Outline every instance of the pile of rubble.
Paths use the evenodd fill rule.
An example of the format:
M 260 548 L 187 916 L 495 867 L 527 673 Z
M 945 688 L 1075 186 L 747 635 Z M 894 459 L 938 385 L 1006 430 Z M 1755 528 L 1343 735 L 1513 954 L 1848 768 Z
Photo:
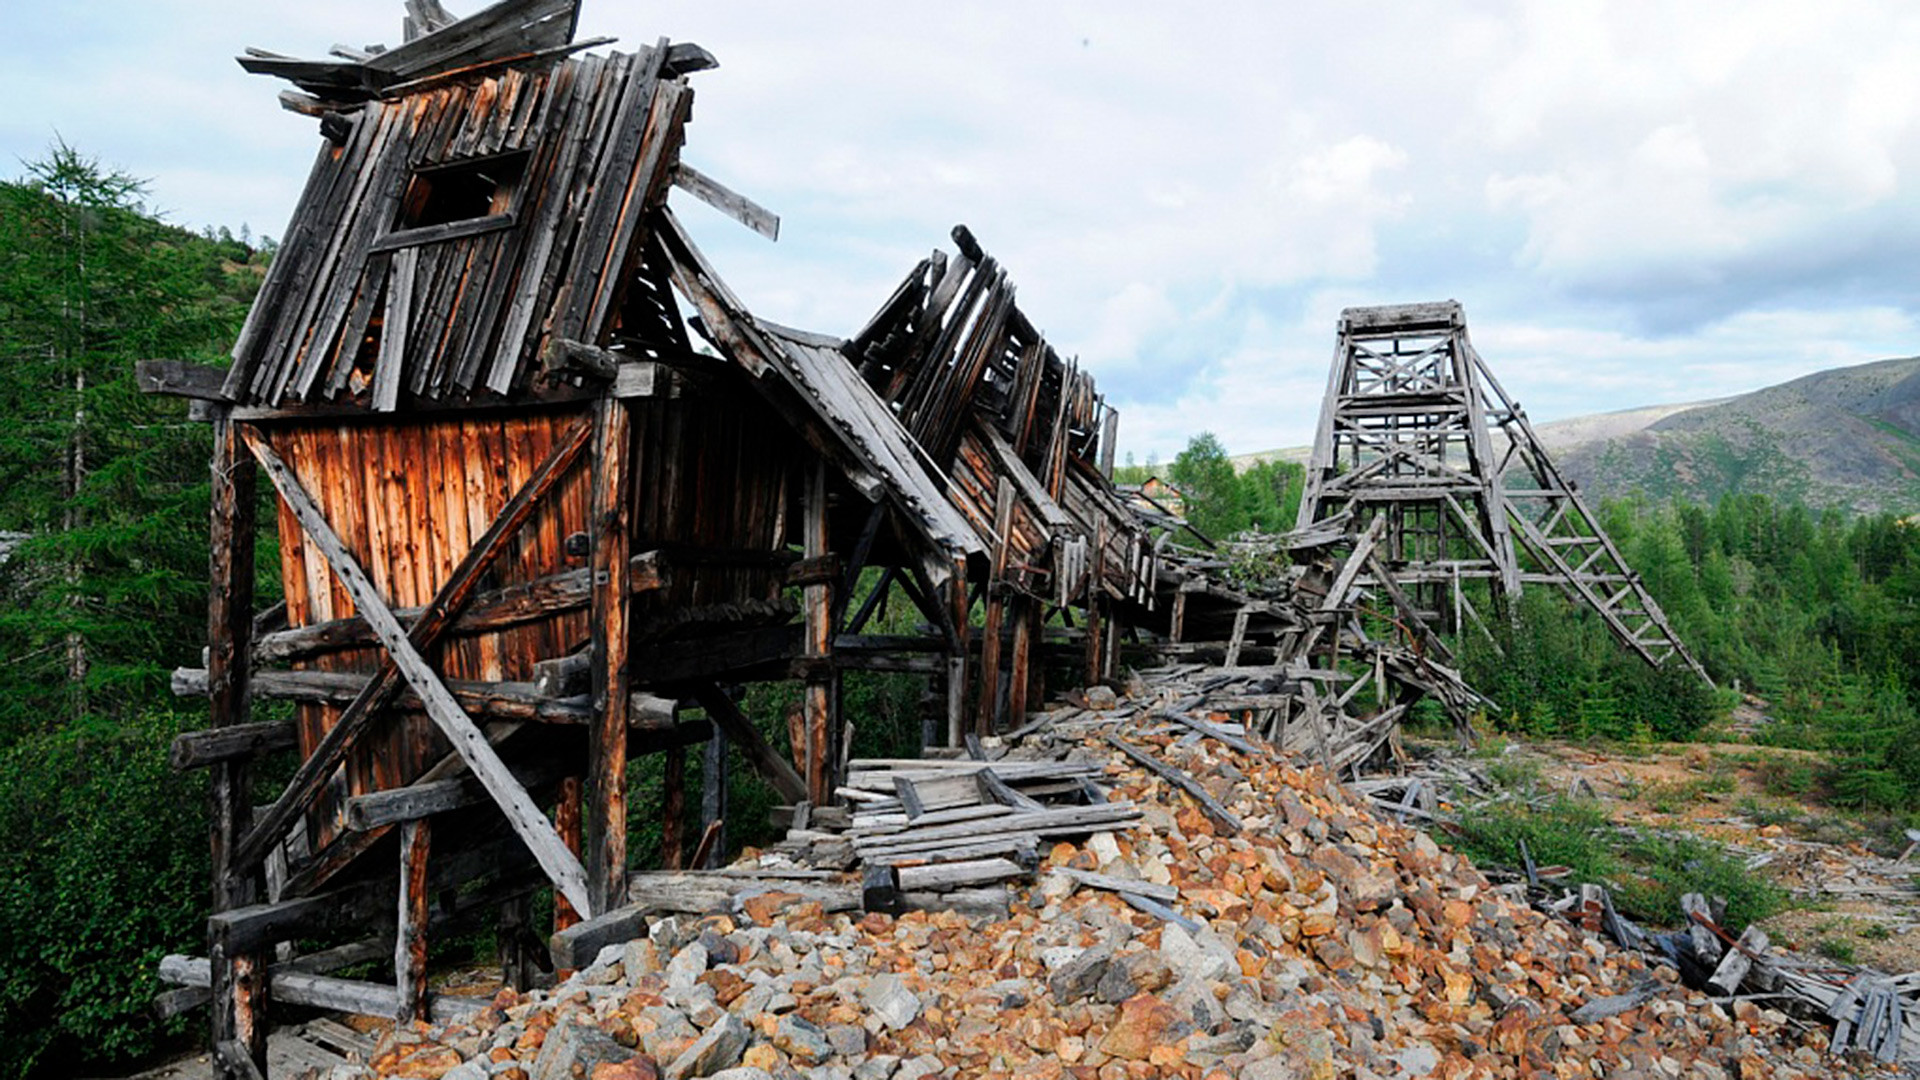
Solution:
M 817 895 L 781 887 L 782 874 L 813 875 L 784 852 L 755 856 L 733 872 L 752 889 L 715 892 L 709 913 L 660 917 L 645 938 L 608 945 L 552 990 L 502 994 L 469 1023 L 442 1030 L 406 1028 L 386 1036 L 366 1066 L 336 1070 L 337 1075 L 511 1080 L 812 1077 L 912 1080 L 922 1077 L 1279 1077 L 1510 1076 L 1783 1077 L 1832 1075 L 1826 1028 L 1799 1024 L 1761 1001 L 1714 999 L 1681 987 L 1676 974 L 1579 926 L 1532 909 L 1518 887 L 1495 887 L 1468 863 L 1329 779 L 1323 766 L 1293 764 L 1252 743 L 1221 713 L 1197 727 L 1134 701 L 1032 733 L 1021 748 L 1097 765 L 1109 799 L 1138 811 L 1133 822 L 1046 846 L 1003 917 L 969 917 L 957 912 L 831 912 Z

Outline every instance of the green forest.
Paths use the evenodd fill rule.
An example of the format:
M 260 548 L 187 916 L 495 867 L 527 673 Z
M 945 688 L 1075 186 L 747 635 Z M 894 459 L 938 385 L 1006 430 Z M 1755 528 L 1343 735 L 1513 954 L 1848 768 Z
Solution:
M 133 383 L 133 362 L 150 357 L 222 362 L 273 252 L 271 242 L 179 230 L 144 212 L 142 185 L 62 145 L 0 188 L 0 512 L 0 866 L 0 1073 L 123 1070 L 196 1037 L 196 1016 L 159 1024 L 148 1011 L 162 954 L 201 951 L 207 888 L 205 775 L 169 770 L 165 750 L 175 733 L 205 723 L 205 706 L 169 695 L 168 672 L 196 662 L 205 635 L 208 431 L 177 400 L 142 396 Z M 1524 736 L 1613 741 L 1688 740 L 1718 723 L 1745 692 L 1760 697 L 1772 719 L 1760 738 L 1822 752 L 1825 767 L 1804 779 L 1839 805 L 1920 819 L 1920 526 L 1891 516 L 1847 517 L 1754 496 L 1730 496 L 1712 507 L 1628 500 L 1605 505 L 1603 521 L 1722 688 L 1711 692 L 1680 672 L 1653 672 L 1611 645 L 1603 628 L 1545 595 L 1530 596 L 1497 642 L 1471 635 L 1457 642 L 1472 681 L 1502 707 L 1487 723 Z M 1157 476 L 1178 488 L 1193 527 L 1206 537 L 1290 529 L 1300 495 L 1300 469 L 1274 462 L 1236 473 L 1217 438 L 1201 434 L 1168 467 L 1128 466 L 1123 483 Z M 849 711 L 894 709 L 867 730 L 913 731 L 907 692 L 854 689 Z M 277 596 L 276 559 L 262 553 L 260 595 Z

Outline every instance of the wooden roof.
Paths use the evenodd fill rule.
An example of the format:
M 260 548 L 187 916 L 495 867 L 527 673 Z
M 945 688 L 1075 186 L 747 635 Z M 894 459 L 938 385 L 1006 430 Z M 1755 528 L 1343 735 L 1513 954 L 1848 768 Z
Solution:
M 704 67 L 664 41 L 632 54 L 537 60 L 478 75 L 462 74 L 329 115 L 322 129 L 329 134 L 239 342 L 225 391 L 238 404 L 279 407 L 341 402 L 389 412 L 409 403 L 459 404 L 490 397 L 525 397 L 541 391 L 539 361 L 558 341 L 605 342 L 642 246 L 647 208 L 660 204 L 676 163 L 692 94 L 671 62 Z

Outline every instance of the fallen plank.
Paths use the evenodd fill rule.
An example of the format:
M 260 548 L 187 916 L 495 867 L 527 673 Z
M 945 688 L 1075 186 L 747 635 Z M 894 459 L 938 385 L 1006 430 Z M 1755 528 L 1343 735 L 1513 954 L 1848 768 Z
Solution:
M 898 868 L 896 872 L 898 887 L 904 891 L 945 891 L 968 886 L 977 886 L 1023 876 L 1027 872 L 1018 864 L 1006 858 L 989 858 L 960 862 L 942 863 L 925 866 Z
M 1158 776 L 1180 788 L 1199 803 L 1204 813 L 1230 835 L 1238 834 L 1244 827 L 1242 822 L 1198 783 L 1185 773 L 1155 758 L 1115 735 L 1108 734 L 1105 741 Z
M 1171 902 L 1179 898 L 1180 893 L 1177 887 L 1170 885 L 1163 885 L 1139 879 L 1124 878 L 1066 867 L 1056 867 L 1050 872 L 1061 874 L 1083 885 L 1119 893 L 1131 893 L 1164 902 Z

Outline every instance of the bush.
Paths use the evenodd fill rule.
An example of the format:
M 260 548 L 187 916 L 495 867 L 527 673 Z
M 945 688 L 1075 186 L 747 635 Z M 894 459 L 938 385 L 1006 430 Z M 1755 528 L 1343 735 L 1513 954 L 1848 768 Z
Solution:
M 0 864 L 9 868 L 0 878 L 0 1000 L 0 1072 L 17 1077 L 56 1065 L 65 1072 L 148 1056 L 178 1040 L 184 1021 L 154 1022 L 147 1008 L 158 990 L 157 963 L 167 951 L 200 952 L 208 884 L 205 774 L 174 774 L 166 763 L 167 745 L 180 728 L 180 716 L 156 710 L 114 728 L 99 721 L 24 740 L 0 752 Z

